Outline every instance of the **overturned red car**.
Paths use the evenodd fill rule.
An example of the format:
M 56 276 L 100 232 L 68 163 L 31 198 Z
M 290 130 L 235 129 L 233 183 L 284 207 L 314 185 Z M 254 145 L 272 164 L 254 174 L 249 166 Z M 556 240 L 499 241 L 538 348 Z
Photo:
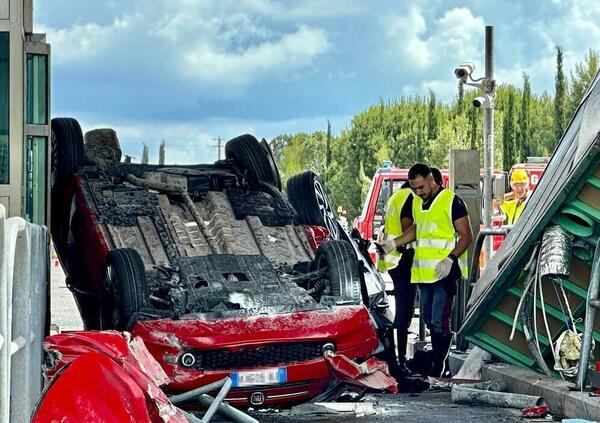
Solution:
M 165 390 L 170 393 L 182 392 L 230 376 L 234 385 L 226 401 L 239 407 L 291 404 L 305 401 L 324 391 L 333 380 L 332 353 L 362 363 L 382 347 L 378 336 L 390 325 L 383 283 L 368 257 L 365 246 L 344 232 L 337 220 L 323 185 L 315 174 L 309 171 L 288 179 L 286 196 L 282 191 L 280 176 L 267 143 L 245 134 L 226 143 L 226 159 L 210 164 L 166 166 L 123 163 L 116 133 L 108 129 L 92 130 L 83 137 L 78 121 L 70 118 L 52 119 L 52 237 L 87 329 L 117 329 L 142 338 L 146 346 L 170 378 Z

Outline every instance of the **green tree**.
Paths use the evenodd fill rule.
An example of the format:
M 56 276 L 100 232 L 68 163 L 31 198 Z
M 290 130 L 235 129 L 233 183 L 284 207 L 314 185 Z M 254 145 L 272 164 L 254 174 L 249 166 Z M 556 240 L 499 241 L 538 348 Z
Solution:
M 433 140 L 437 138 L 438 132 L 438 126 L 436 114 L 436 107 L 437 103 L 435 94 L 430 88 L 429 90 L 428 115 L 427 133 L 427 137 L 429 140 Z
M 531 116 L 530 118 L 531 89 L 529 80 L 529 76 L 525 73 L 523 73 L 523 88 L 519 113 L 517 137 L 515 151 L 515 160 L 518 162 L 525 162 L 526 157 L 530 156 L 531 134 Z
M 165 139 L 162 139 L 161 143 L 159 147 L 159 165 L 164 165 L 165 163 Z
M 292 135 L 283 134 L 275 137 L 270 141 L 270 145 L 275 161 L 279 164 L 283 157 L 283 153 L 285 148 L 291 143 L 292 139 Z
M 468 112 L 469 122 L 469 136 L 468 134 L 469 142 L 469 148 L 475 151 L 478 147 L 478 141 L 477 143 L 478 137 L 478 121 L 477 117 L 478 109 L 474 107 L 471 107 Z
M 329 119 L 327 119 L 326 145 L 325 168 L 323 178 L 326 184 L 329 177 L 329 172 L 331 165 L 331 160 L 332 156 L 331 151 L 332 138 L 331 129 L 331 125 Z
M 464 109 L 464 85 L 462 81 L 458 81 L 458 93 L 457 97 L 455 114 L 459 114 L 463 113 Z
M 504 115 L 502 136 L 503 158 L 503 169 L 506 171 L 510 170 L 511 166 L 515 163 L 515 138 L 514 115 L 514 90 L 510 90 L 509 94 L 507 107 Z
M 144 142 L 143 144 L 143 148 L 141 160 L 141 164 L 148 164 L 149 162 L 149 154 L 147 145 Z
M 554 105 L 554 123 L 555 143 L 557 143 L 563 135 L 566 123 L 566 118 L 567 84 L 563 70 L 563 52 L 561 48 L 557 46 L 556 49 L 557 52 L 556 63 L 555 92 Z
M 575 71 L 570 71 L 571 80 L 570 103 L 568 114 L 569 119 L 572 116 L 582 99 L 586 91 L 590 85 L 598 71 L 599 65 L 599 54 L 597 50 L 590 49 L 585 57 L 583 62 L 580 62 L 575 65 Z

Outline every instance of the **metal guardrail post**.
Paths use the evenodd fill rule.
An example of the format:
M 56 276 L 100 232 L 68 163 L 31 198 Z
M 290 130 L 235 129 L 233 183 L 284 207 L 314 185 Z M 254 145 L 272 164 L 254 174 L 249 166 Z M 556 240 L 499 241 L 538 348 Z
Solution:
M 500 235 L 507 236 L 513 226 L 503 226 L 499 228 L 481 229 L 477 236 L 471 259 L 471 264 L 469 270 L 469 277 L 467 283 L 463 280 L 463 286 L 459 288 L 459 293 L 463 297 L 457 306 L 462 308 L 455 313 L 455 316 L 459 316 L 461 320 L 466 316 L 468 300 L 470 296 L 472 288 L 479 277 L 479 257 L 486 237 L 492 235 Z M 467 343 L 462 336 L 456 336 L 456 345 L 458 350 L 466 351 L 468 347 Z M 458 320 L 453 323 L 457 329 L 457 333 L 463 322 Z M 487 263 L 489 265 L 489 257 Z
M 232 385 L 231 379 L 228 376 L 225 380 L 223 385 L 217 396 L 215 397 L 214 401 L 210 406 L 202 418 L 204 422 L 208 423 L 212 419 L 228 393 Z
M 595 249 L 592 268 L 588 290 L 584 328 L 578 372 L 576 385 L 578 390 L 582 390 L 585 386 L 589 359 L 591 351 L 596 305 L 600 288 L 600 240 L 598 240 Z

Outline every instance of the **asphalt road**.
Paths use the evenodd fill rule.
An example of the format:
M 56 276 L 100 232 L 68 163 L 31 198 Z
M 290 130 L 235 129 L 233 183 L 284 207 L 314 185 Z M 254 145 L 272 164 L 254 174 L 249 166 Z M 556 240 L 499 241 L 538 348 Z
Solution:
M 58 325 L 59 331 L 76 330 L 83 330 L 83 324 L 78 311 L 73 295 L 66 286 L 64 273 L 57 261 L 51 260 L 51 325 Z
M 427 391 L 420 394 L 378 394 L 365 397 L 364 402 L 373 404 L 373 409 L 363 415 L 356 415 L 352 413 L 320 414 L 316 412 L 311 412 L 310 407 L 303 406 L 282 411 L 251 412 L 251 414 L 261 422 L 296 422 L 300 423 L 313 422 L 380 422 L 384 421 L 426 423 L 474 422 L 481 423 L 504 422 L 509 423 L 526 421 L 531 422 L 535 420 L 520 418 L 520 410 L 507 409 L 479 406 L 468 406 L 452 404 L 449 392 L 437 391 Z M 540 421 L 549 421 L 547 418 Z

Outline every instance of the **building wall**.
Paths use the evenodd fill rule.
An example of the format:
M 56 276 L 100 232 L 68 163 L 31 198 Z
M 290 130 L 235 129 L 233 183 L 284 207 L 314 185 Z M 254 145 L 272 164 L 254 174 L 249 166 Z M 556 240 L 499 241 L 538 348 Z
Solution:
M 49 124 L 50 112 L 49 107 L 50 49 L 43 35 L 32 33 L 33 11 L 33 0 L 0 0 L 0 32 L 10 33 L 9 50 L 9 101 L 8 166 L 10 167 L 8 184 L 0 179 L 0 202 L 5 206 L 9 216 L 21 216 L 31 218 L 27 213 L 27 171 L 35 168 L 38 175 L 49 175 Z M 27 86 L 27 53 L 47 56 L 46 92 L 47 118 L 42 124 L 27 125 L 27 90 L 32 88 Z M 28 154 L 28 136 L 39 136 L 47 146 L 45 156 L 42 161 L 31 160 L 32 154 Z M 35 219 L 35 223 L 47 224 L 49 218 L 47 209 Z M 7 165 L 1 161 L 6 155 L 6 147 L 0 144 L 0 165 Z M 36 184 L 36 192 L 49 193 L 47 180 L 42 189 Z M 0 108 L 5 108 L 5 104 L 0 104 Z M 45 209 L 49 208 L 46 201 Z

